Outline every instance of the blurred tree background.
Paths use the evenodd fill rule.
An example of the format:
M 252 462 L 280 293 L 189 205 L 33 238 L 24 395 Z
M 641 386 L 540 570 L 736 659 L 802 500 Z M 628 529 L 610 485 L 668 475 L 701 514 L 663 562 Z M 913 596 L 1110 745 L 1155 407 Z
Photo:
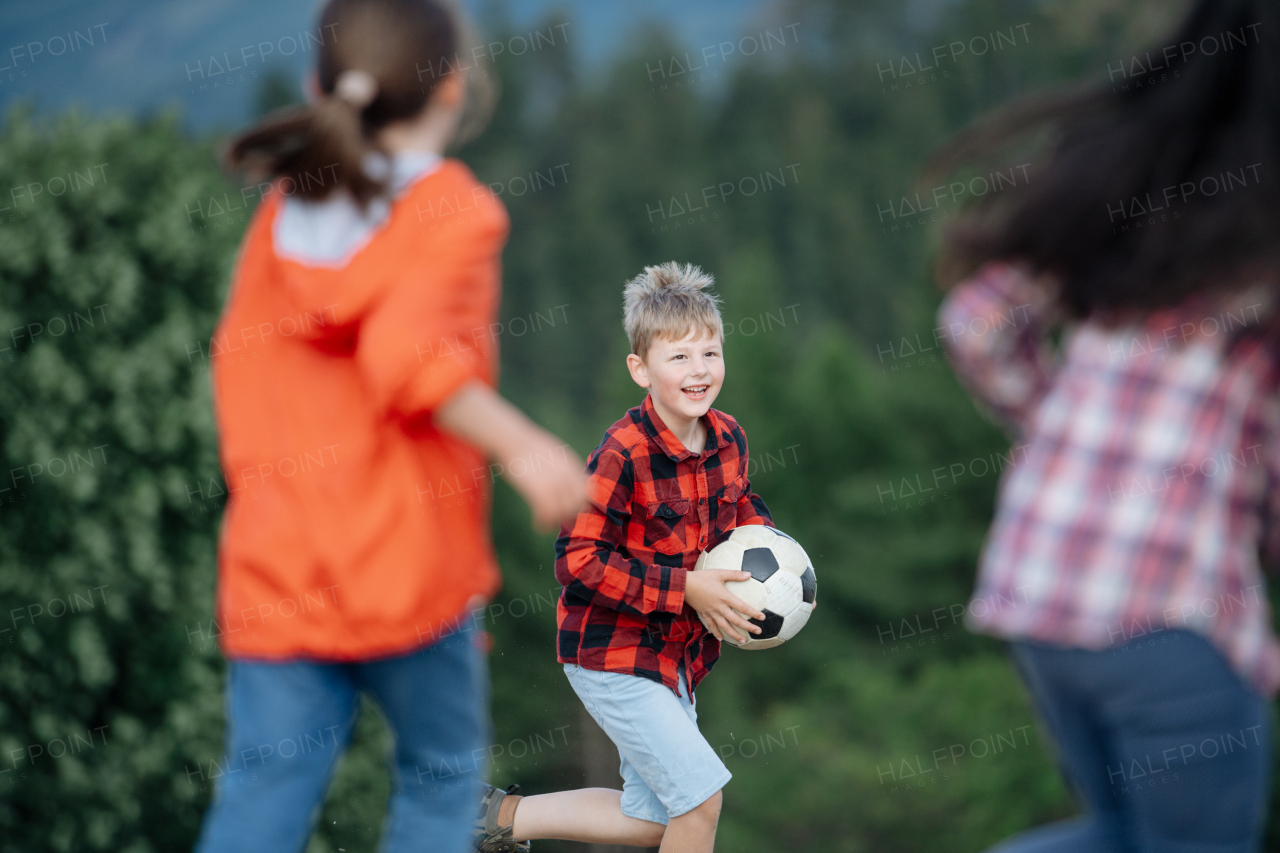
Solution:
M 960 623 L 1008 441 L 977 413 L 954 380 L 932 334 L 938 295 L 928 274 L 938 229 L 965 199 L 918 211 L 916 175 L 931 150 L 978 114 L 1019 94 L 1080 77 L 1096 78 L 1165 31 L 1178 4 L 1085 0 L 956 0 L 929 17 L 902 0 L 794 0 L 753 34 L 768 49 L 727 62 L 656 30 L 638 35 L 601 73 L 584 74 L 573 61 L 573 43 L 495 60 L 503 98 L 490 130 L 459 154 L 507 203 L 514 225 L 505 257 L 501 390 L 586 456 L 609 425 L 643 397 L 625 372 L 620 287 L 645 265 L 675 258 L 715 273 L 727 323 L 727 384 L 716 406 L 735 415 L 750 434 L 753 483 L 782 527 L 804 543 L 819 570 L 821 605 L 800 639 L 763 655 L 728 650 L 699 695 L 700 725 L 736 777 L 726 790 L 720 845 L 723 850 L 979 851 L 1017 830 L 1074 812 L 1050 751 L 999 644 L 967 634 Z M 40 120 L 20 109 L 7 116 L 0 146 L 0 181 L 15 189 L 0 220 L 0 426 L 6 474 L 0 490 L 0 852 L 189 849 L 209 795 L 222 737 L 222 662 L 211 634 L 215 542 L 225 491 L 218 469 L 205 355 L 256 191 L 218 173 L 215 139 L 190 139 L 174 115 L 138 121 Z M 553 537 L 531 533 L 525 507 L 505 484 L 498 485 L 493 521 L 507 586 L 485 615 L 493 636 L 493 782 L 536 792 L 617 781 L 617 754 L 582 711 L 554 659 Z M 388 791 L 385 727 L 369 706 L 339 771 L 310 851 L 374 851 Z M 299 97 L 286 77 L 268 76 L 258 96 L 264 111 Z M 498 15 L 485 28 L 500 39 L 506 25 Z M 542 853 L 583 848 L 539 841 Z

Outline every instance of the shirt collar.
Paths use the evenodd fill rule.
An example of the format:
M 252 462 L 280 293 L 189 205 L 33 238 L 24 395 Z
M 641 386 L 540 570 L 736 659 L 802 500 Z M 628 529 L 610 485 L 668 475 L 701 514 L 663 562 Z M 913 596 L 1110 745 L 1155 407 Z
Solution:
M 669 457 L 677 461 L 699 456 L 685 448 L 683 444 L 670 430 L 662 420 L 654 407 L 651 394 L 647 394 L 641 406 L 641 422 L 645 431 Z M 700 420 L 708 426 L 707 442 L 703 452 L 708 453 L 716 451 L 730 443 L 731 437 L 715 409 L 710 409 Z
M 368 152 L 362 162 L 362 169 L 373 179 L 386 180 L 391 195 L 398 196 L 410 185 L 419 179 L 437 171 L 443 163 L 443 158 L 432 152 L 408 149 L 396 152 L 389 156 L 380 152 Z

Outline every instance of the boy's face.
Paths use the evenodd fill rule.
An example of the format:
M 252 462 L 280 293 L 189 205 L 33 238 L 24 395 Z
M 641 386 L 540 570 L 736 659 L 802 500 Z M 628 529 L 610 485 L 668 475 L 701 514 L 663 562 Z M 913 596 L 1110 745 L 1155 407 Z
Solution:
M 720 335 L 708 335 L 703 329 L 696 327 L 679 342 L 662 338 L 653 340 L 645 360 L 634 354 L 628 354 L 628 365 L 633 379 L 640 386 L 649 389 L 665 421 L 669 414 L 688 422 L 702 417 L 711 407 L 724 381 L 725 367 Z M 667 424 L 674 429 L 679 424 Z

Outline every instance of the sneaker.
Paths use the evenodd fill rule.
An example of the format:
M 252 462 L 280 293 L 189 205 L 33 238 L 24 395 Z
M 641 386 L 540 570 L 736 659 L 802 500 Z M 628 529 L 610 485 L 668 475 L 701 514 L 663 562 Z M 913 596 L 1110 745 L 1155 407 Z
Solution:
M 513 784 L 504 791 L 487 784 L 475 823 L 474 839 L 475 849 L 481 853 L 529 853 L 531 846 L 529 842 L 514 842 L 512 834 L 512 827 L 498 828 L 497 819 L 501 802 L 508 795 L 518 794 L 521 786 Z

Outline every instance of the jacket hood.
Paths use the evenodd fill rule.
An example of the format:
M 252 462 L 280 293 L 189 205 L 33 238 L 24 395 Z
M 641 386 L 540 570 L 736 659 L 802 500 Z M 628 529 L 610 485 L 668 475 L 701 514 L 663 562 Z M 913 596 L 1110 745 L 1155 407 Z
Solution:
M 371 154 L 365 169 L 373 174 L 389 175 L 389 197 L 376 198 L 362 209 L 345 188 L 340 188 L 318 203 L 276 193 L 267 214 L 277 275 L 272 278 L 280 284 L 281 294 L 298 318 L 300 334 L 312 340 L 346 338 L 396 270 L 375 262 L 379 252 L 371 251 L 393 228 L 392 210 L 418 183 L 445 168 L 441 157 L 423 152 L 402 152 L 389 159 Z

